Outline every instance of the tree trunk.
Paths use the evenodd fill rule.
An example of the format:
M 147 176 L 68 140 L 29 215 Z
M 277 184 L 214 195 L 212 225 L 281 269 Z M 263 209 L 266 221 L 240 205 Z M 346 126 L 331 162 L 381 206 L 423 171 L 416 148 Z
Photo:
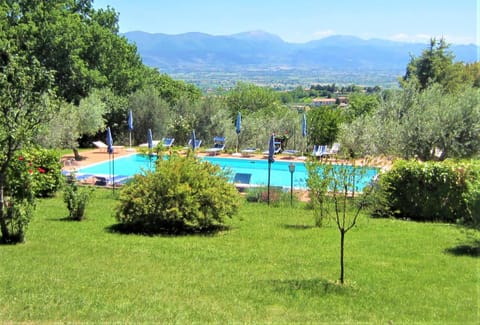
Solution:
M 2 242 L 6 243 L 10 240 L 10 236 L 5 218 L 4 205 L 4 189 L 3 182 L 0 181 L 0 225 L 2 236 Z
M 340 279 L 339 279 L 341 284 L 344 284 L 344 246 L 345 232 L 343 229 L 339 232 L 341 233 L 340 248 Z
M 81 157 L 77 148 L 73 148 L 74 157 L 76 161 L 80 161 L 81 159 Z

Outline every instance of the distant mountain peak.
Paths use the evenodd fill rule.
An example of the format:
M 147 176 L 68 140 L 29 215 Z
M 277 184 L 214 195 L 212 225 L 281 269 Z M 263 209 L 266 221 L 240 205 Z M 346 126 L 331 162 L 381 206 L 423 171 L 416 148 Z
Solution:
M 244 40 L 248 40 L 265 41 L 283 42 L 283 40 L 277 35 L 266 32 L 262 30 L 256 30 L 252 31 L 249 31 L 230 35 L 232 38 Z

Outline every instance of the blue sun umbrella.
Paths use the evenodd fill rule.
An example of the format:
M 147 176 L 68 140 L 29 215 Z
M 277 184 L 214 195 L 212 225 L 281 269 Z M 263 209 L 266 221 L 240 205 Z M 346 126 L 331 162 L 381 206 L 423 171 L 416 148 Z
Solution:
M 153 138 L 151 129 L 148 129 L 147 134 L 147 143 L 149 151 L 151 151 L 153 148 Z
M 272 134 L 269 141 L 268 152 L 268 173 L 267 192 L 267 200 L 268 206 L 270 203 L 270 181 L 271 165 L 275 160 L 274 161 L 275 147 L 275 138 L 274 134 Z
M 302 126 L 302 135 L 305 139 L 307 136 L 307 123 L 306 114 L 304 113 L 302 117 L 302 121 L 301 124 L 302 122 L 301 128 Z M 305 145 L 307 144 L 304 144 L 304 152 L 305 150 Z
M 111 132 L 110 127 L 107 127 L 106 142 L 107 146 L 108 146 L 107 150 L 109 154 L 109 159 L 113 154 L 113 159 L 110 159 L 111 164 L 110 163 L 109 166 L 109 173 L 112 179 L 113 188 L 112 186 L 113 191 L 115 191 L 115 181 L 114 156 L 113 140 Z M 110 166 L 110 164 L 111 165 L 111 169 Z
M 236 133 L 239 134 L 240 134 L 241 130 L 241 121 L 242 117 L 241 116 L 241 112 L 238 112 L 237 114 L 236 123 L 235 121 Z
M 107 146 L 108 146 L 107 150 L 109 154 L 113 154 L 113 140 L 111 132 L 110 127 L 107 127 L 106 142 Z
M 128 120 L 129 137 L 129 145 L 131 148 L 131 137 L 133 129 L 134 129 L 133 124 L 133 114 L 131 110 L 129 111 Z
M 196 141 L 195 130 L 192 130 L 191 139 L 192 151 L 195 151 L 195 145 Z
M 302 136 L 305 137 L 307 136 L 307 125 L 306 114 L 304 113 L 302 117 Z
M 241 121 L 242 117 L 241 116 L 241 112 L 238 112 L 237 115 L 236 122 L 235 120 L 235 125 L 237 136 L 237 145 L 236 150 L 238 153 L 239 141 L 239 135 L 241 132 Z

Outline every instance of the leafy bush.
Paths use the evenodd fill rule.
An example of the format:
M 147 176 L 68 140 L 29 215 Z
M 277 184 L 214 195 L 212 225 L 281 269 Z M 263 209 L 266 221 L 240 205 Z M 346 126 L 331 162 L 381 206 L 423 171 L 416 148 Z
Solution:
M 60 187 L 62 183 L 61 166 L 59 154 L 55 151 L 39 148 L 28 148 L 30 149 L 18 151 L 10 165 L 8 175 L 8 189 L 14 195 L 20 195 L 23 197 L 28 194 L 24 191 L 27 191 L 36 197 L 52 197 Z M 28 189 L 25 184 L 28 177 Z
M 399 160 L 394 165 L 392 169 L 381 176 L 375 190 L 375 196 L 376 200 L 373 204 L 373 215 L 378 216 L 385 216 L 389 215 L 397 217 L 423 221 L 470 222 L 478 214 L 480 194 L 480 185 L 478 181 L 480 174 L 479 164 L 474 164 L 470 162 L 431 162 L 427 163 Z
M 6 187 L 4 193 L 4 199 L 5 203 L 4 208 L 5 227 L 9 230 L 3 233 L 2 241 L 8 243 L 16 243 L 23 242 L 25 237 L 25 232 L 30 221 L 35 207 L 35 196 L 51 196 L 54 194 L 61 182 L 60 164 L 57 155 L 50 151 L 42 149 L 29 148 L 21 151 L 16 152 L 8 167 Z
M 268 187 L 263 186 L 261 187 L 253 187 L 248 189 L 246 197 L 246 200 L 250 202 L 267 203 L 269 198 L 271 204 L 278 205 L 287 198 L 286 197 L 282 189 L 278 187 L 270 186 L 270 196 L 268 193 Z M 288 196 L 289 201 L 290 196 Z
M 155 171 L 148 171 L 140 175 L 136 175 L 132 181 L 124 186 L 120 191 L 120 202 L 116 209 L 116 219 L 130 231 L 149 233 L 172 233 L 208 231 L 224 225 L 225 217 L 231 217 L 237 212 L 240 202 L 240 197 L 235 187 L 229 183 L 227 176 L 218 166 L 190 157 L 182 157 L 173 154 L 166 160 L 158 159 Z
M 86 206 L 93 190 L 93 188 L 89 187 L 79 187 L 75 181 L 71 181 L 66 183 L 63 194 L 64 201 L 69 211 L 69 217 L 73 220 L 82 221 L 85 217 L 85 212 Z

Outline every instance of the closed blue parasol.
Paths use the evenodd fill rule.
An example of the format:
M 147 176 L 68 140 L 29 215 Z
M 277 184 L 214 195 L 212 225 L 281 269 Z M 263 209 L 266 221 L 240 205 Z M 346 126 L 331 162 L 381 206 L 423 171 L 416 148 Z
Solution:
M 195 151 L 196 141 L 195 130 L 192 130 L 191 139 L 192 151 Z
M 275 160 L 274 161 L 275 147 L 275 138 L 274 134 L 272 134 L 269 141 L 268 154 L 268 161 L 269 163 L 273 163 Z
M 130 132 L 133 131 L 134 127 L 133 126 L 133 114 L 131 110 L 129 111 L 128 120 L 128 128 Z
M 242 120 L 241 114 L 242 113 L 238 112 L 235 124 L 236 129 L 236 133 L 239 134 L 240 134 L 241 130 L 241 118 Z
M 302 136 L 305 137 L 307 136 L 307 125 L 306 114 L 304 113 L 302 117 Z
M 151 151 L 153 148 L 153 138 L 151 129 L 148 129 L 147 136 L 147 142 L 149 151 Z
M 241 131 L 241 122 L 242 116 L 241 118 L 241 114 L 240 110 L 237 114 L 237 119 L 236 117 L 235 125 L 237 136 L 237 141 L 236 152 L 238 152 L 239 142 L 239 135 Z
M 111 132 L 110 127 L 107 127 L 106 142 L 108 147 L 107 150 L 109 154 L 112 154 L 114 152 L 113 145 L 113 140 Z
M 272 134 L 269 141 L 268 154 L 268 172 L 267 191 L 267 200 L 268 206 L 270 203 L 270 181 L 271 165 L 275 160 L 274 161 L 275 147 L 275 138 L 274 134 Z
M 109 163 L 109 168 L 111 164 L 111 168 L 108 169 L 111 170 L 110 176 L 112 176 L 112 181 L 113 187 L 112 185 L 112 190 L 115 191 L 115 172 L 114 161 L 114 157 L 113 155 L 113 159 L 110 159 L 112 154 L 114 155 L 114 153 L 113 140 L 111 132 L 110 127 L 107 127 L 106 142 L 108 147 L 107 150 L 109 154 L 109 161 L 112 163 Z
M 128 120 L 129 137 L 129 145 L 131 148 L 131 135 L 134 128 L 133 125 L 133 114 L 131 110 L 129 111 Z

